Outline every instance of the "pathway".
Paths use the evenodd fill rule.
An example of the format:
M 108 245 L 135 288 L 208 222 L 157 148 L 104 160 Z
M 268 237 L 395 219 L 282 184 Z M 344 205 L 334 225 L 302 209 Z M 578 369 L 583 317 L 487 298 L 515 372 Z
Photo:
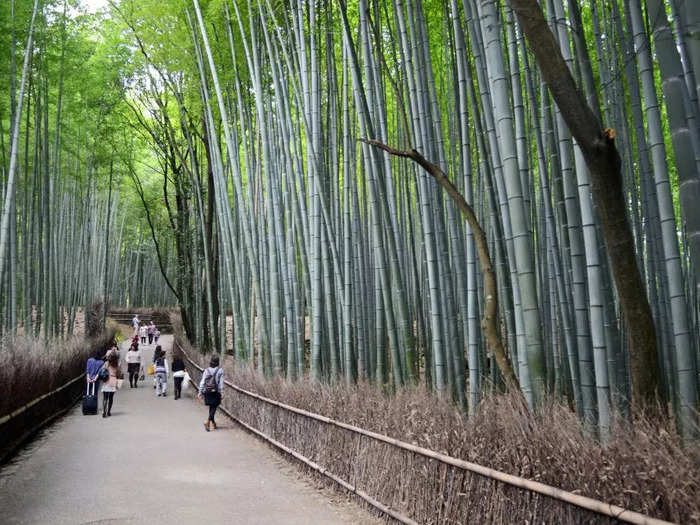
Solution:
M 160 524 L 177 525 L 190 523 L 227 524 L 330 524 L 381 523 L 362 509 L 330 491 L 315 488 L 290 464 L 220 414 L 220 429 L 208 433 L 204 431 L 205 408 L 192 400 L 192 391 L 175 402 L 171 384 L 166 398 L 155 397 L 151 379 L 147 377 L 138 389 L 129 389 L 128 383 L 116 394 L 111 417 L 83 416 L 79 405 L 47 431 L 12 462 L 0 471 L 0 521 L 4 524 Z M 172 343 L 172 336 L 165 336 L 160 340 L 167 349 Z M 147 346 L 144 353 L 148 360 L 152 355 L 152 347 Z

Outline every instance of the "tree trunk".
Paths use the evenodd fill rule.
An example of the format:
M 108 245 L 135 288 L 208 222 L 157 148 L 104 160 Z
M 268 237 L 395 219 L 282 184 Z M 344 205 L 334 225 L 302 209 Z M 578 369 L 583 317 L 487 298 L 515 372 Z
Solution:
M 636 261 L 634 241 L 627 218 L 622 182 L 620 157 L 614 143 L 615 131 L 610 129 L 604 130 L 577 86 L 562 56 L 554 37 L 547 24 L 537 0 L 510 0 L 536 59 L 542 74 L 572 134 L 576 138 L 590 172 L 593 197 L 600 212 L 603 236 L 610 259 L 623 312 L 629 329 L 630 349 L 630 360 L 634 399 L 640 403 L 649 403 L 655 398 L 659 386 L 657 355 L 654 321 Z

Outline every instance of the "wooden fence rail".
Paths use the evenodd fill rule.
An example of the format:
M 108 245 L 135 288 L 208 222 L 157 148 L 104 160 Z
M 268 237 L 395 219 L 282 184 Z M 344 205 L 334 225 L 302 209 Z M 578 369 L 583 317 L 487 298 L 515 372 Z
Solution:
M 567 491 L 542 483 L 509 474 L 474 463 L 456 458 L 396 439 L 291 406 L 246 390 L 226 380 L 225 385 L 243 395 L 292 413 L 369 438 L 460 469 L 521 489 L 538 494 L 624 522 L 639 525 L 669 525 L 670 522 L 658 519 L 611 504 Z M 346 481 L 339 478 L 311 460 L 244 422 L 223 408 L 224 412 L 238 423 L 258 436 L 291 455 L 317 471 L 332 479 L 345 488 L 356 494 L 376 508 L 403 523 L 412 524 L 416 522 L 375 500 Z M 205 370 L 190 357 L 179 344 L 175 342 L 187 361 L 201 373 Z

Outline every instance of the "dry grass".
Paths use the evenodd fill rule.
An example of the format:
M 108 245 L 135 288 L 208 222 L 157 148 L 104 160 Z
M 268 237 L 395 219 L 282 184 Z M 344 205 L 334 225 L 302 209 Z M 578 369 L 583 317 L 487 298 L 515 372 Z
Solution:
M 351 387 L 341 384 L 331 386 L 263 378 L 252 369 L 225 360 L 226 377 L 243 388 L 291 405 L 453 456 L 667 520 L 683 523 L 700 523 L 700 448 L 696 445 L 683 449 L 672 421 L 640 417 L 631 425 L 618 425 L 605 447 L 586 435 L 576 416 L 567 407 L 553 402 L 533 414 L 523 413 L 515 399 L 498 395 L 484 401 L 476 414 L 468 419 L 451 404 L 440 400 L 421 387 L 403 389 L 391 397 L 368 383 Z M 297 451 L 386 504 L 421 523 L 525 523 L 602 523 L 613 521 L 593 513 L 484 478 L 346 431 L 294 414 L 229 390 L 223 404 L 238 418 Z M 202 366 L 209 362 L 185 341 L 176 326 L 176 336 L 191 356 L 199 356 Z
M 106 349 L 108 343 L 114 338 L 114 330 L 108 330 L 105 334 L 93 339 L 85 339 L 76 336 L 67 340 L 53 340 L 46 344 L 41 340 L 19 337 L 6 336 L 0 340 L 0 383 L 3 392 L 0 396 L 0 417 L 24 405 L 30 401 L 60 386 L 85 370 L 85 364 L 91 353 L 98 348 Z
M 84 371 L 86 361 L 95 349 L 107 349 L 107 345 L 114 337 L 114 330 L 111 328 L 96 338 L 86 339 L 76 336 L 67 340 L 52 340 L 46 345 L 42 339 L 34 339 L 21 336 L 6 336 L 0 340 L 0 417 L 5 415 L 23 406 L 46 393 L 53 391 Z M 4 457 L 7 451 L 16 444 L 17 439 L 53 414 L 71 405 L 84 390 L 85 384 L 82 380 L 77 382 L 54 396 L 49 397 L 0 427 L 0 458 Z

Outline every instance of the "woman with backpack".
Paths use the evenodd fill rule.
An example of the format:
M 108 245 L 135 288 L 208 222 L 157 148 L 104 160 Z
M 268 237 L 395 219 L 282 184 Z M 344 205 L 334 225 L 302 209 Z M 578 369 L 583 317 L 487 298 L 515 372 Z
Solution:
M 219 367 L 219 357 L 215 355 L 211 358 L 209 366 L 203 373 L 199 386 L 199 398 L 204 400 L 205 405 L 209 406 L 209 415 L 207 420 L 204 424 L 204 427 L 207 432 L 211 429 L 216 429 L 215 416 L 216 411 L 221 402 L 223 393 L 224 383 L 223 369 Z

